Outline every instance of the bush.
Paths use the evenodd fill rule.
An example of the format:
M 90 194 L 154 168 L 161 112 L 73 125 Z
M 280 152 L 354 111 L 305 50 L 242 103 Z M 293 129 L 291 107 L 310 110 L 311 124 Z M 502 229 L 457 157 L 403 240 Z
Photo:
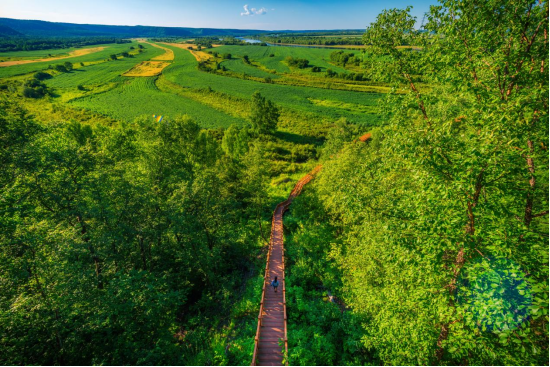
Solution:
M 222 55 L 223 59 L 231 59 L 232 57 L 233 56 L 229 53 L 226 53 Z
M 285 60 L 289 66 L 296 67 L 303 69 L 309 67 L 309 60 L 305 59 L 297 58 L 291 57 L 293 56 L 288 56 Z
M 43 83 L 40 81 L 36 79 L 29 79 L 26 83 L 25 81 L 24 87 L 22 92 L 24 97 L 29 98 L 41 98 L 47 94 L 48 93 L 47 86 Z
M 52 78 L 52 75 L 48 73 L 42 72 L 38 72 L 33 75 L 33 78 L 40 81 Z
M 313 66 L 315 67 L 312 67 L 311 71 L 314 72 L 321 72 L 321 68 L 317 66 Z
M 73 70 L 73 64 L 71 62 L 67 61 L 63 64 L 63 65 L 67 71 L 69 71 Z
M 54 69 L 59 72 L 67 73 L 68 71 L 64 65 L 58 64 L 56 65 L 55 65 Z
M 269 57 L 273 57 L 276 55 L 272 53 L 272 54 L 269 55 Z

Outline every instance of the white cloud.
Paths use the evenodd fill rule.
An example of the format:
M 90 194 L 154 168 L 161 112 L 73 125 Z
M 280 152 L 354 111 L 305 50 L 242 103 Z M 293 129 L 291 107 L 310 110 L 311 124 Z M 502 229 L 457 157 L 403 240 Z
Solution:
M 244 8 L 244 12 L 241 12 L 241 16 L 247 16 L 262 15 L 266 13 L 267 13 L 267 9 L 264 7 L 263 7 L 259 9 L 253 8 L 249 8 L 248 4 L 246 4 L 242 7 Z

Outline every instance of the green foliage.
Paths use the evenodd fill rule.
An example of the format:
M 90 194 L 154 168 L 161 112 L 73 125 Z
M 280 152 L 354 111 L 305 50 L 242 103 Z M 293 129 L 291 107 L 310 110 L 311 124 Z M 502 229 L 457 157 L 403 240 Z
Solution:
M 389 94 L 383 104 L 386 125 L 375 134 L 369 143 L 351 143 L 325 164 L 316 183 L 320 199 L 341 234 L 332 254 L 343 271 L 344 299 L 364 321 L 361 341 L 364 348 L 376 352 L 381 364 L 494 365 L 515 365 L 546 364 L 548 355 L 548 123 L 548 40 L 548 3 L 501 1 L 476 2 L 451 0 L 431 9 L 424 33 L 414 30 L 415 20 L 407 10 L 385 10 L 367 30 L 364 39 L 371 47 L 379 67 L 374 75 L 378 80 L 395 82 L 396 91 L 408 85 L 408 94 Z M 430 88 L 423 88 L 418 81 L 429 83 Z
M 69 61 L 65 61 L 63 65 L 67 71 L 72 71 L 73 69 L 73 64 Z
M 4 195 L 0 208 L 0 275 L 3 280 L 0 286 L 0 361 L 4 364 L 191 364 L 200 355 L 209 354 L 211 345 L 203 340 L 218 340 L 215 359 L 208 357 L 209 363 L 226 363 L 231 360 L 240 365 L 251 358 L 252 348 L 241 340 L 252 341 L 257 309 L 246 304 L 241 306 L 239 314 L 233 314 L 230 307 L 241 298 L 240 290 L 254 274 L 258 238 L 257 219 L 265 211 L 261 159 L 257 153 L 244 157 L 241 163 L 228 160 L 211 134 L 202 131 L 197 123 L 185 117 L 166 120 L 160 123 L 147 118 L 111 127 L 93 127 L 76 122 L 40 126 L 14 103 L 2 102 L 0 110 L 0 158 L 3 163 L 0 182 Z M 217 326 L 241 324 L 244 331 L 218 335 Z M 225 347 L 234 338 L 235 351 L 228 354 Z M 258 297 L 256 290 L 246 296 Z
M 66 68 L 66 66 L 62 64 L 57 64 L 56 66 L 55 64 L 54 70 L 55 70 L 61 73 L 66 73 L 70 71 Z
M 285 251 L 288 261 L 285 265 L 287 272 L 286 279 L 289 338 L 289 362 L 293 365 L 358 365 L 381 364 L 361 343 L 362 333 L 361 323 L 365 321 L 357 313 L 347 309 L 341 298 L 344 293 L 342 285 L 342 271 L 333 260 L 332 252 L 339 240 L 336 235 L 336 228 L 330 223 L 330 219 L 315 195 L 307 188 L 292 204 L 291 211 L 285 218 L 285 224 L 289 233 L 285 239 Z
M 72 37 L 68 38 L 56 37 L 46 38 L 42 37 L 38 38 L 22 37 L 13 37 L 9 38 L 3 37 L 0 43 L 0 52 L 21 51 L 40 50 L 63 49 L 74 47 L 81 47 L 93 45 L 115 43 L 121 44 L 130 42 L 132 41 L 106 37 Z
M 223 137 L 222 144 L 222 148 L 227 155 L 233 158 L 238 160 L 242 157 L 248 152 L 249 148 L 249 142 L 251 138 L 250 128 L 246 126 L 244 127 L 240 127 L 236 125 L 231 125 L 225 132 Z
M 250 120 L 255 131 L 260 134 L 274 134 L 277 129 L 277 125 L 280 115 L 280 110 L 274 103 L 262 96 L 260 92 L 255 92 L 252 96 Z
M 352 64 L 358 67 L 361 61 L 361 58 L 356 56 L 354 53 L 347 53 L 341 50 L 339 51 L 335 51 L 330 54 L 330 61 L 337 65 L 341 65 L 345 67 L 348 64 Z
M 285 59 L 285 61 L 288 65 L 292 67 L 296 67 L 302 69 L 304 69 L 310 66 L 309 64 L 309 60 L 300 58 L 295 58 L 291 56 L 287 56 Z
M 41 98 L 45 96 L 45 95 L 49 93 L 47 86 L 42 82 L 38 79 L 35 78 L 27 80 L 24 84 L 22 93 L 24 97 L 29 98 Z
M 41 81 L 52 78 L 52 75 L 48 73 L 44 72 L 38 72 L 33 75 L 34 80 L 35 79 Z

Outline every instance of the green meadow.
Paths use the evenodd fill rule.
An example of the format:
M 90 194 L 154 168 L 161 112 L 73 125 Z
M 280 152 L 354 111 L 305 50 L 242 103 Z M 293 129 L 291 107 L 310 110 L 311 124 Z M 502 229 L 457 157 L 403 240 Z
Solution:
M 287 127 L 297 124 L 301 114 L 307 114 L 311 120 L 333 122 L 343 118 L 352 123 L 371 126 L 379 123 L 380 119 L 376 104 L 382 94 L 330 89 L 331 80 L 326 80 L 326 87 L 319 87 L 319 83 L 309 86 L 308 78 L 324 83 L 324 73 L 312 73 L 311 67 L 303 69 L 288 66 L 285 60 L 288 56 L 308 59 L 311 65 L 326 69 L 331 68 L 337 72 L 345 72 L 344 68 L 329 63 L 331 50 L 290 47 L 224 46 L 206 50 L 207 52 L 232 55 L 231 59 L 216 59 L 228 72 L 214 73 L 200 70 L 194 56 L 185 49 L 162 45 L 173 50 L 175 58 L 159 77 L 124 77 L 124 73 L 136 65 L 162 54 L 164 50 L 145 44 L 142 53 L 137 52 L 137 41 L 130 44 L 118 44 L 104 45 L 104 50 L 90 54 L 49 62 L 41 62 L 0 68 L 0 78 L 15 77 L 24 79 L 39 71 L 46 71 L 54 76 L 44 82 L 53 93 L 52 101 L 64 103 L 74 108 L 81 108 L 117 119 L 131 121 L 139 116 L 157 114 L 173 117 L 182 114 L 190 115 L 203 127 L 226 127 L 232 124 L 242 125 L 248 116 L 248 102 L 252 94 L 257 91 L 284 109 L 288 118 Z M 76 68 L 67 73 L 49 71 L 48 66 L 71 61 Z M 9 57 L 29 58 L 42 56 L 50 51 L 10 52 Z M 132 57 L 120 57 L 116 60 L 109 60 L 109 55 L 118 54 L 129 50 Z M 73 49 L 56 50 L 57 55 L 70 53 Z M 246 54 L 251 62 L 246 63 L 243 58 Z M 286 83 L 277 83 L 284 78 Z
M 0 67 L 0 79 L 26 74 L 47 69 L 49 65 L 63 64 L 63 63 L 68 61 L 72 63 L 90 63 L 102 61 L 108 59 L 111 54 L 117 54 L 131 51 L 129 47 L 136 47 L 138 42 L 131 42 L 133 43 L 118 44 L 95 45 L 87 48 L 105 47 L 103 50 L 84 55 L 55 60 L 3 67 Z M 10 53 L 13 57 L 16 57 L 21 60 L 39 58 L 37 55 L 47 51 L 40 50 L 42 51 L 22 51 Z M 75 50 L 74 48 L 69 48 L 71 49 L 51 50 L 52 54 L 57 56 L 68 53 Z M 57 54 L 53 54 L 54 50 Z

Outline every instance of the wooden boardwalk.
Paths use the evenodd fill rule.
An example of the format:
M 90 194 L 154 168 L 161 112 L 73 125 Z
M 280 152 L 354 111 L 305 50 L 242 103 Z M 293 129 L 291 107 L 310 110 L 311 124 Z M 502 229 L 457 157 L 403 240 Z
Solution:
M 318 166 L 301 179 L 295 186 L 288 199 L 277 205 L 273 215 L 271 235 L 261 302 L 252 365 L 282 365 L 284 357 L 283 350 L 288 354 L 287 328 L 286 297 L 284 266 L 284 250 L 283 215 L 297 195 L 299 195 L 304 185 L 308 183 L 322 167 Z M 269 285 L 276 275 L 278 279 L 279 285 L 277 292 Z
M 303 187 L 312 180 L 323 166 L 319 165 L 298 181 L 288 198 L 284 201 L 278 204 L 273 214 L 271 236 L 267 259 L 259 316 L 252 362 L 251 365 L 278 366 L 283 364 L 284 354 L 288 355 L 287 320 L 286 299 L 285 278 L 284 247 L 283 216 L 295 197 L 299 195 Z M 269 285 L 276 275 L 278 279 L 279 285 L 277 292 Z M 371 139 L 371 134 L 367 133 L 358 139 L 362 142 L 366 142 Z

